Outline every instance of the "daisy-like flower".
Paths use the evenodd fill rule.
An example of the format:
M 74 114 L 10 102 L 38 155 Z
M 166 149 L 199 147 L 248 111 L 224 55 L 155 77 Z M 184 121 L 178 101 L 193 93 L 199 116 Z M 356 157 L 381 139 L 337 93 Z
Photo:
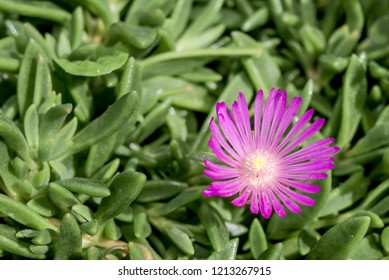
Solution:
M 209 168 L 203 171 L 209 177 L 216 180 L 202 193 L 206 196 L 235 197 L 231 203 L 239 208 L 249 203 L 251 212 L 255 214 L 261 213 L 262 217 L 269 218 L 273 211 L 282 218 L 286 215 L 285 205 L 291 212 L 301 213 L 300 205 L 313 206 L 315 200 L 301 193 L 315 193 L 320 191 L 319 187 L 306 181 L 324 179 L 328 176 L 325 172 L 331 170 L 334 166 L 333 154 L 340 150 L 335 146 L 328 146 L 335 140 L 331 138 L 325 138 L 300 148 L 301 144 L 320 130 L 325 121 L 323 118 L 316 121 L 306 127 L 314 113 L 313 109 L 306 111 L 292 127 L 291 124 L 299 109 L 302 101 L 301 97 L 294 97 L 287 105 L 287 92 L 279 90 L 272 89 L 265 106 L 262 89 L 255 98 L 253 131 L 251 127 L 248 106 L 243 94 L 239 93 L 238 100 L 232 104 L 232 115 L 225 102 L 217 103 L 216 110 L 219 126 L 212 117 L 210 124 L 211 136 L 208 145 L 223 164 L 217 164 L 207 160 L 203 163 Z

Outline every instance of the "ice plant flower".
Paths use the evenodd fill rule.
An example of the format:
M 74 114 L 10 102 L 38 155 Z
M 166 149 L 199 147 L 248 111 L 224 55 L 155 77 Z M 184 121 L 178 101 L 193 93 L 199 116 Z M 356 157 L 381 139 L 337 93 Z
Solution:
M 325 172 L 331 170 L 334 166 L 333 154 L 339 151 L 338 147 L 329 145 L 335 140 L 331 138 L 326 138 L 301 147 L 302 143 L 319 131 L 325 121 L 322 117 L 307 126 L 314 113 L 313 109 L 306 111 L 296 122 L 293 126 L 291 124 L 298 112 L 302 101 L 302 97 L 294 97 L 287 105 L 287 92 L 279 89 L 272 89 L 265 105 L 262 89 L 258 92 L 254 105 L 253 131 L 251 127 L 248 107 L 244 95 L 239 92 L 238 99 L 232 106 L 232 114 L 224 102 L 217 103 L 216 110 L 219 126 L 212 117 L 210 124 L 211 136 L 209 142 L 209 146 L 222 163 L 216 163 L 205 159 L 204 163 L 207 168 L 203 171 L 207 176 L 215 180 L 203 193 L 206 196 L 234 197 L 231 203 L 239 208 L 249 203 L 251 212 L 255 214 L 260 213 L 264 218 L 269 218 L 273 211 L 282 218 L 286 215 L 285 205 L 292 213 L 301 213 L 300 205 L 313 206 L 315 200 L 301 193 L 315 193 L 320 191 L 319 187 L 306 181 L 324 179 L 328 176 Z

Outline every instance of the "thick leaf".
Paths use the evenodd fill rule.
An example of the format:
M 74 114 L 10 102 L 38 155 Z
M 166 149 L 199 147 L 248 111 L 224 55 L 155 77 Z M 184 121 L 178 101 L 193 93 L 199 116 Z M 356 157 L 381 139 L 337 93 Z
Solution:
M 81 232 L 76 220 L 69 212 L 63 217 L 60 229 L 56 248 L 54 258 L 56 260 L 63 260 L 79 256 L 82 250 L 82 241 Z
M 96 213 L 96 218 L 101 221 L 105 221 L 116 216 L 126 209 L 131 202 L 134 201 L 141 191 L 146 180 L 146 178 L 144 174 L 136 172 L 127 171 L 120 174 L 115 177 L 111 184 L 109 188 L 111 192 L 110 196 L 103 198 Z
M 273 245 L 270 245 L 270 247 L 260 255 L 258 259 L 263 260 L 277 260 L 281 259 L 282 255 L 283 248 L 283 244 L 281 243 L 277 243 Z
M 139 98 L 137 92 L 133 92 L 125 95 L 118 100 L 112 105 L 100 116 L 92 121 L 73 137 L 73 144 L 71 147 L 71 152 L 75 153 L 85 149 L 96 143 L 115 132 L 125 123 L 126 123 L 136 110 L 138 103 Z
M 209 260 L 234 260 L 236 259 L 237 249 L 238 251 L 239 240 L 240 239 L 236 238 L 229 241 L 227 242 L 224 247 L 225 248 L 220 251 L 216 251 L 209 256 L 208 259 Z
M 96 180 L 85 178 L 74 178 L 70 179 L 57 181 L 54 182 L 72 192 L 89 195 L 89 196 L 96 197 L 105 197 L 110 195 L 110 191 L 108 187 L 100 182 Z
M 29 149 L 28 144 L 24 136 L 20 130 L 15 123 L 11 120 L 0 110 L 0 135 L 4 140 L 8 148 L 13 150 L 23 159 L 28 162 L 31 161 L 29 153 Z
M 272 87 L 276 87 L 281 75 L 280 70 L 277 65 L 267 51 L 262 45 L 258 45 L 258 43 L 246 34 L 236 31 L 232 32 L 232 37 L 236 45 L 240 47 L 246 47 L 255 46 L 262 50 L 261 53 L 258 57 L 248 58 L 243 58 L 242 61 L 248 75 L 255 86 L 256 90 L 263 89 L 265 96 L 269 96 L 268 95 Z
M 216 252 L 219 252 L 226 248 L 227 244 L 228 246 L 229 236 L 228 231 L 221 216 L 211 207 L 204 203 L 200 208 L 199 213 L 199 217 L 202 224 L 204 226 L 210 241 L 211 241 L 212 246 Z
M 188 255 L 193 255 L 194 253 L 194 249 L 193 244 L 188 235 L 182 230 L 178 227 L 171 223 L 166 223 L 164 231 L 166 232 L 166 234 L 173 243 L 184 253 Z
M 187 188 L 187 184 L 182 182 L 177 181 L 163 180 L 152 180 L 145 182 L 144 187 L 139 195 L 136 200 L 138 202 L 148 202 L 162 200 L 173 196 L 181 192 Z
M 250 250 L 254 258 L 254 259 L 258 259 L 261 254 L 268 249 L 268 246 L 266 236 L 264 231 L 258 219 L 254 219 L 252 223 L 250 228 L 249 235 Z
M 150 249 L 146 246 L 142 244 L 135 242 L 131 242 L 133 241 L 129 242 L 128 247 L 129 255 L 131 260 L 153 260 L 154 258 L 152 253 Z
M 39 230 L 43 230 L 47 228 L 52 230 L 59 231 L 54 225 L 44 218 L 31 210 L 31 209 L 20 202 L 17 201 L 4 195 L 0 194 L 0 206 L 1 212 L 18 222 L 34 229 Z
M 337 213 L 339 211 L 351 206 L 357 201 L 362 198 L 365 194 L 369 185 L 369 180 L 365 178 L 362 171 L 353 174 L 336 188 L 332 190 L 329 195 L 328 200 L 324 208 L 320 211 L 319 215 L 320 217 L 328 215 Z
M 342 148 L 348 148 L 352 139 L 354 136 L 360 122 L 363 111 L 363 105 L 365 101 L 367 93 L 367 84 L 363 62 L 360 58 L 352 54 L 350 62 L 343 79 L 342 104 L 342 109 L 339 132 L 337 145 Z
M 350 257 L 350 259 L 355 260 L 378 260 L 385 256 L 384 255 L 380 247 L 379 243 L 378 236 L 372 235 L 368 235 L 359 242 L 359 243 L 353 251 Z
M 189 188 L 185 190 L 181 193 L 179 194 L 171 200 L 165 205 L 161 208 L 160 207 L 159 212 L 161 215 L 165 215 L 177 210 L 181 207 L 183 207 L 188 204 L 199 199 L 201 197 L 201 193 L 202 189 L 193 187 L 194 188 Z
M 135 205 L 132 207 L 133 211 L 133 221 L 134 233 L 135 237 L 142 239 L 146 238 L 152 233 L 152 229 L 148 220 L 146 212 L 144 208 L 138 205 Z
M 62 58 L 58 58 L 54 60 L 66 73 L 77 76 L 96 77 L 104 75 L 112 72 L 120 68 L 124 65 L 128 58 L 128 54 L 124 53 L 118 53 L 117 55 L 107 56 L 102 56 L 98 57 L 96 61 L 87 60 L 79 61 L 70 61 L 66 59 Z
M 31 251 L 26 245 L 4 234 L 2 229 L 0 229 L 0 250 L 3 250 L 10 253 L 28 258 L 33 259 L 44 259 L 46 255 L 42 254 L 36 254 Z
M 333 260 L 348 259 L 351 255 L 354 250 L 365 235 L 369 227 L 370 221 L 370 217 L 357 217 L 351 218 L 347 220 L 336 225 L 326 232 L 312 249 L 306 259 L 313 260 Z

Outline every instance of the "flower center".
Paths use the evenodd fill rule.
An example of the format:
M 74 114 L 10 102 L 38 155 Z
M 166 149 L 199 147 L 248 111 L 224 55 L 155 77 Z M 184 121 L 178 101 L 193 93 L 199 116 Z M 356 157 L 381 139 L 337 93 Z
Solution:
M 256 151 L 245 160 L 242 167 L 243 176 L 249 186 L 258 187 L 270 182 L 274 179 L 277 167 L 276 160 L 267 154 L 257 151 Z

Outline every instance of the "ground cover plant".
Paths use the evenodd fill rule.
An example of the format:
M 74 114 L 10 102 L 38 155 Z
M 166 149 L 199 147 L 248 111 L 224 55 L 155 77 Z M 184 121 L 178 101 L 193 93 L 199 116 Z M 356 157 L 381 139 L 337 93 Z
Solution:
M 38 1 L 0 0 L 0 258 L 5 259 L 300 259 L 388 259 L 389 255 L 389 76 L 389 0 L 273 0 L 108 0 Z M 302 164 L 290 170 L 278 168 L 267 153 L 249 155 L 235 171 L 235 159 L 263 140 L 250 140 L 262 138 L 270 153 L 284 151 L 284 164 Z M 272 141 L 299 137 L 293 126 L 306 133 L 295 144 L 283 145 Z M 262 176 L 283 169 L 275 181 Z M 238 177 L 239 185 L 226 184 L 225 180 Z M 266 184 L 267 188 L 246 188 L 248 184 Z M 287 189 L 273 188 L 275 184 L 288 185 Z M 286 107 L 290 114 L 281 114 Z

